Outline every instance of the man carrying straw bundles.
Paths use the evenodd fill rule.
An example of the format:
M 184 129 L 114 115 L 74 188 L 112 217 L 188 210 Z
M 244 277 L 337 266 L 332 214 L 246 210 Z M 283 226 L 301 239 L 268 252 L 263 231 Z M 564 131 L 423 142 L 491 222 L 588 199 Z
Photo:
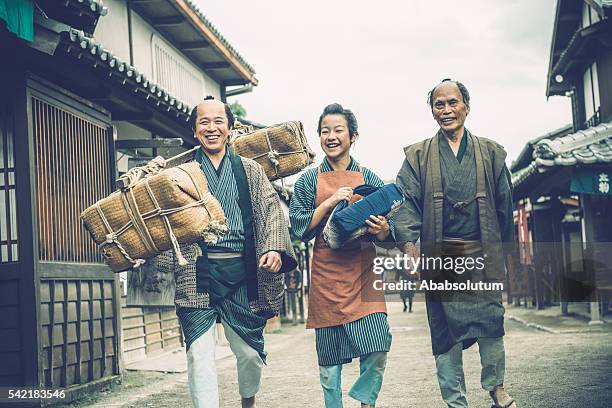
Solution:
M 207 179 L 211 194 L 218 200 L 223 208 L 230 231 L 213 245 L 207 245 L 203 242 L 184 248 L 184 254 L 189 263 L 180 267 L 170 251 L 161 256 L 173 257 L 166 264 L 174 270 L 176 282 L 175 304 L 187 344 L 188 374 L 193 403 L 196 408 L 215 408 L 220 406 L 215 361 L 215 322 L 220 319 L 232 352 L 236 355 L 239 389 L 243 408 L 255 407 L 255 396 L 259 389 L 265 358 L 263 331 L 267 319 L 278 313 L 283 297 L 282 273 L 295 269 L 296 263 L 287 226 L 280 204 L 279 198 L 260 165 L 254 161 L 236 155 L 227 144 L 234 119 L 228 105 L 209 96 L 192 110 L 189 120 L 195 136 L 201 146 L 195 157 Z M 165 160 L 158 156 L 153 162 L 165 166 Z

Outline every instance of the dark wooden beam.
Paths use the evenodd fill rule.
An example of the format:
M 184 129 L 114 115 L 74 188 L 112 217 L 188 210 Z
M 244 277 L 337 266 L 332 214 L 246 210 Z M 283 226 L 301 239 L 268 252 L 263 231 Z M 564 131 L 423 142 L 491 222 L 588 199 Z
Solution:
M 179 45 L 179 49 L 182 51 L 195 51 L 210 48 L 210 43 L 203 41 L 196 41 L 192 42 L 189 42 L 183 43 Z
M 96 88 L 92 88 L 88 89 L 78 90 L 77 93 L 84 98 L 91 100 L 106 100 L 111 98 L 111 92 L 110 88 L 104 87 L 98 87 Z
M 40 280 L 37 274 L 38 252 L 38 244 L 37 233 L 38 229 L 36 169 L 33 164 L 37 162 L 34 132 L 29 111 L 32 101 L 28 93 L 25 70 L 4 72 L 0 79 L 4 101 L 2 113 L 9 115 L 5 123 L 12 126 L 11 133 L 21 137 L 15 137 L 13 142 L 15 159 L 15 183 L 20 187 L 16 189 L 16 203 L 18 207 L 16 214 L 17 228 L 19 235 L 19 261 L 15 269 L 11 268 L 11 263 L 4 264 L 2 272 L 14 270 L 20 273 L 17 279 L 19 301 L 18 316 L 21 325 L 20 332 L 23 353 L 20 358 L 21 367 L 18 372 L 25 384 L 44 384 L 43 371 L 43 358 L 39 357 L 43 349 L 41 338 L 40 302 L 39 295 Z M 3 315 L 3 322 L 9 318 Z M 9 365 L 4 361 L 3 366 Z
M 131 122 L 142 128 L 151 132 L 161 138 L 181 138 L 187 142 L 189 138 L 193 139 L 193 134 L 189 127 L 186 119 L 181 119 L 185 115 L 172 111 L 164 112 L 154 108 L 155 107 L 144 105 L 142 111 L 146 114 L 150 114 L 150 119 L 144 120 L 131 120 Z
M 171 16 L 167 17 L 160 17 L 151 19 L 152 24 L 157 27 L 168 26 L 180 25 L 186 21 L 185 17 L 181 16 Z
M 572 167 L 559 166 L 555 166 L 543 173 L 537 173 L 533 175 L 520 186 L 522 192 L 521 197 L 529 197 L 535 203 L 539 197 L 550 195 L 563 195 L 568 193 L 572 174 Z
M 559 16 L 559 22 L 573 22 L 577 20 L 580 20 L 581 16 L 580 14 L 576 13 L 564 13 Z
M 221 62 L 215 62 L 202 64 L 201 67 L 206 70 L 207 69 L 220 69 L 229 68 L 230 66 L 229 62 L 223 61 Z
M 152 120 L 152 114 L 148 112 L 147 113 L 130 111 L 116 111 L 112 113 L 112 119 L 115 121 L 128 121 L 132 122 Z
M 100 104 L 106 107 L 110 112 L 115 111 L 119 107 L 124 106 L 123 110 L 124 109 L 136 109 L 134 104 L 129 105 L 132 98 L 125 99 L 131 93 L 119 88 L 115 87 L 110 89 L 108 93 L 102 93 L 98 95 L 93 95 L 88 97 L 87 99 L 95 103 Z
M 39 276 L 43 279 L 51 279 L 55 278 L 70 279 L 87 279 L 87 278 L 99 280 L 114 280 L 115 276 L 113 271 L 108 266 L 103 264 L 56 262 L 47 262 L 41 261 L 39 264 Z
M 250 83 L 249 81 L 241 78 L 242 79 L 235 79 L 227 80 L 223 81 L 223 85 L 228 86 L 235 86 L 244 85 Z
M 160 148 L 179 147 L 183 145 L 183 139 L 179 138 L 159 138 L 155 139 L 123 140 L 118 140 L 114 143 L 118 149 L 125 149 L 148 148 Z

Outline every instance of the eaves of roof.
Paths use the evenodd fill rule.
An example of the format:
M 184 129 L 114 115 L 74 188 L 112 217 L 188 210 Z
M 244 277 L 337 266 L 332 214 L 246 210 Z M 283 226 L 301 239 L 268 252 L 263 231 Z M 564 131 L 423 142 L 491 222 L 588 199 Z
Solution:
M 557 62 L 552 70 L 552 75 L 561 74 L 565 74 L 570 60 L 575 57 L 576 53 L 578 53 L 580 48 L 592 37 L 599 35 L 605 35 L 609 34 L 612 28 L 612 23 L 607 19 L 606 19 L 592 25 L 576 31 L 565 49 L 561 54 Z
M 86 36 L 84 32 L 72 29 L 70 31 L 61 33 L 62 42 L 58 49 L 78 59 L 83 63 L 96 67 L 101 65 L 107 68 L 109 76 L 117 78 L 121 86 L 132 92 L 140 95 L 150 104 L 167 112 L 174 112 L 177 117 L 182 117 L 186 120 L 190 111 L 190 107 L 153 82 L 128 63 L 126 63 L 96 42 L 93 38 Z
M 594 0 L 603 7 L 607 7 L 612 8 L 612 0 Z
M 104 4 L 102 0 L 65 0 L 65 2 L 70 2 L 74 3 L 81 4 L 86 7 L 87 7 L 92 11 L 102 16 L 106 15 L 108 10 L 104 5 Z
M 566 135 L 570 133 L 574 126 L 570 123 L 560 128 L 530 140 L 526 144 L 521 151 L 516 159 L 512 163 L 510 167 L 510 171 L 514 172 L 524 167 L 529 163 L 530 163 L 533 157 L 533 147 L 539 142 L 544 139 L 555 139 Z
M 267 127 L 267 126 L 261 123 L 244 118 L 240 118 L 239 121 L 244 124 L 252 126 L 257 129 L 261 129 Z
M 76 29 L 83 30 L 88 33 L 93 33 L 100 17 L 105 16 L 108 11 L 102 0 L 37 0 L 36 5 L 38 9 L 42 14 L 60 22 L 67 24 Z
M 512 172 L 512 184 L 517 187 L 524 182 L 535 173 L 544 172 L 556 167 L 565 166 L 600 164 L 607 164 L 612 163 L 612 123 L 605 123 L 565 136 L 554 139 L 542 139 L 534 145 L 533 160 L 526 166 Z
M 549 97 L 555 95 L 564 95 L 571 87 L 570 82 L 564 80 L 560 84 L 556 82 L 555 77 L 559 75 L 566 77 L 568 73 L 583 65 L 594 58 L 594 52 L 604 44 L 612 44 L 612 21 L 608 16 L 598 22 L 586 27 L 577 29 L 571 36 L 565 45 L 557 44 L 558 39 L 556 26 L 551 49 L 551 55 L 549 63 L 549 70 L 547 76 L 547 86 L 546 95 Z M 554 59 L 553 54 L 554 52 L 558 53 L 558 58 Z
M 181 52 L 189 58 L 215 81 L 226 86 L 235 86 L 248 84 L 257 85 L 258 81 L 255 75 L 255 70 L 239 53 L 200 10 L 193 0 L 156 0 L 134 1 L 130 2 L 131 9 L 146 21 Z
M 255 70 L 240 54 L 232 45 L 220 32 L 212 23 L 200 10 L 198 6 L 191 0 L 184 0 L 189 6 L 197 15 L 204 24 L 219 40 L 239 62 L 247 68 L 252 74 L 256 73 Z

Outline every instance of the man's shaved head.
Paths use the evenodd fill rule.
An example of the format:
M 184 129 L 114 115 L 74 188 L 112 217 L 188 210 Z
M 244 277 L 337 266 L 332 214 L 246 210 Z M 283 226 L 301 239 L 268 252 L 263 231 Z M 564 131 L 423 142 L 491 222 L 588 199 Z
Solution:
M 208 95 L 197 105 L 193 108 L 190 114 L 189 121 L 190 128 L 195 131 L 196 118 L 197 118 L 199 109 L 205 109 L 207 103 L 210 106 L 214 106 L 218 104 L 222 105 L 224 108 L 228 123 L 229 129 L 232 129 L 234 124 L 235 119 L 233 114 L 228 104 L 216 99 L 212 96 Z
M 231 128 L 234 122 L 234 118 L 228 105 L 211 97 L 207 97 L 193 109 L 190 118 L 192 120 L 194 136 L 198 141 L 206 153 L 210 155 L 225 154 L 225 149 L 229 139 Z

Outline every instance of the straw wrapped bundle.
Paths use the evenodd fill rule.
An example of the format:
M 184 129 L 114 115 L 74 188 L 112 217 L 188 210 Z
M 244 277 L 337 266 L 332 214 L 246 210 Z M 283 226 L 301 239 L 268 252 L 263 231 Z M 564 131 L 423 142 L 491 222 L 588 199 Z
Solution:
M 308 144 L 302 123 L 298 121 L 293 121 L 271 126 L 238 136 L 232 143 L 232 148 L 238 155 L 256 160 L 262 166 L 268 179 L 272 181 L 298 173 L 313 162 L 315 155 Z
M 144 261 L 172 248 L 175 252 L 180 264 L 187 264 L 180 251 L 179 244 L 190 244 L 202 239 L 209 243 L 215 243 L 220 235 L 227 232 L 223 210 L 219 202 L 210 194 L 205 176 L 197 162 L 191 162 L 163 170 L 154 175 L 149 170 L 144 178 L 135 177 L 132 183 L 126 181 L 124 189 L 115 192 L 86 209 L 80 216 L 95 242 L 99 245 L 105 260 L 112 269 L 117 272 L 140 266 Z M 142 173 L 142 168 L 134 171 Z

